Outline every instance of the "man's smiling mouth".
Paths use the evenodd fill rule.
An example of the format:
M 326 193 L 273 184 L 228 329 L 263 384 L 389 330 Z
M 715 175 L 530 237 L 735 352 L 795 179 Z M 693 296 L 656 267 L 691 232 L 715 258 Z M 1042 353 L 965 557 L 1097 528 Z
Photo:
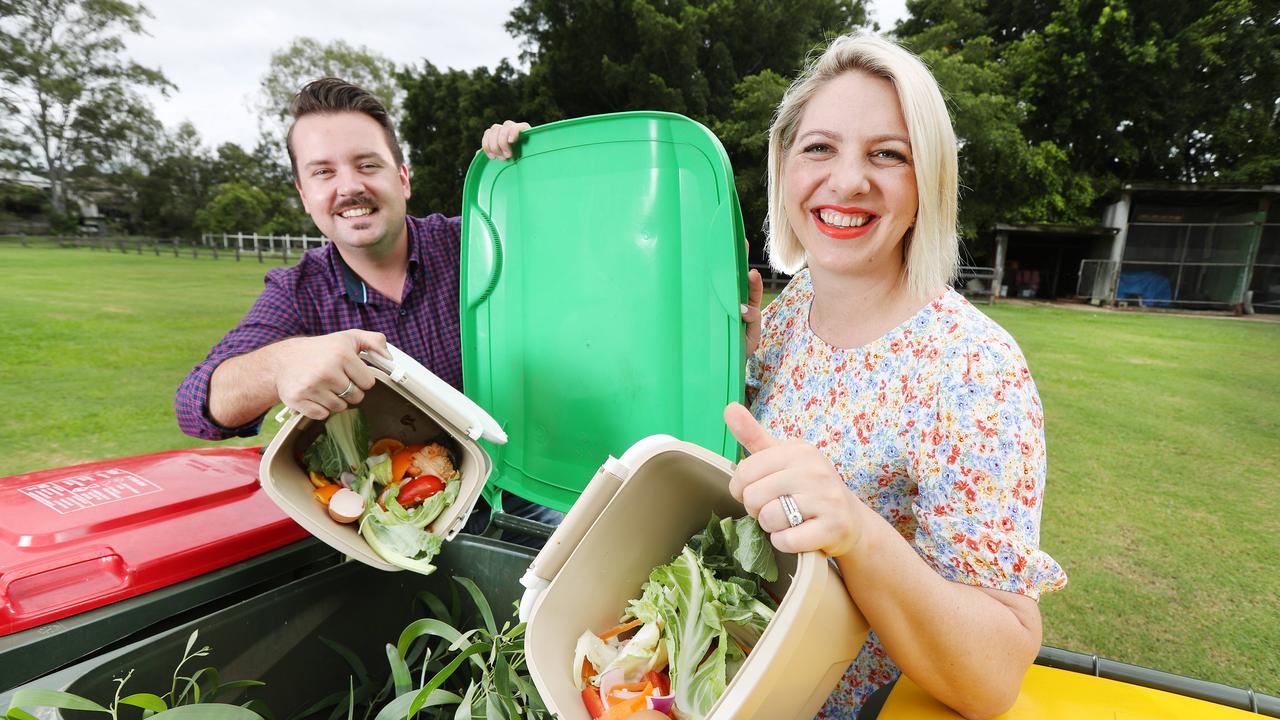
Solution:
M 374 212 L 374 208 L 364 207 L 359 207 L 357 208 L 351 208 L 338 213 L 342 218 L 354 218 L 368 215 Z

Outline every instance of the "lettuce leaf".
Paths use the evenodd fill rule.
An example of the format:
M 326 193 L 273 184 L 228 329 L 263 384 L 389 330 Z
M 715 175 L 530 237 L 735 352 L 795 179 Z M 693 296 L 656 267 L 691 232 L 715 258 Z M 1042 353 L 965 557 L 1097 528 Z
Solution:
M 415 526 L 398 521 L 391 511 L 383 510 L 373 503 L 360 523 L 359 531 L 374 551 L 388 563 L 424 574 L 430 574 L 436 567 L 429 562 L 440 552 L 442 544 L 441 538 Z
M 342 472 L 349 471 L 359 476 L 364 470 L 369 440 L 364 416 L 357 407 L 329 415 L 324 422 L 324 431 L 303 454 L 308 470 L 319 472 L 332 479 L 338 478 Z
M 713 515 L 707 529 L 695 536 L 672 562 L 653 569 L 640 597 L 628 603 L 627 614 L 661 629 L 661 647 L 665 652 L 672 689 L 680 718 L 703 719 L 718 700 L 746 658 L 741 646 L 754 647 L 775 611 L 759 588 L 761 580 L 777 579 L 777 564 L 767 537 L 752 517 L 721 520 Z M 641 638 L 638 632 L 610 666 L 644 672 L 639 659 L 655 660 L 657 652 L 644 653 L 644 643 L 629 653 L 629 646 Z

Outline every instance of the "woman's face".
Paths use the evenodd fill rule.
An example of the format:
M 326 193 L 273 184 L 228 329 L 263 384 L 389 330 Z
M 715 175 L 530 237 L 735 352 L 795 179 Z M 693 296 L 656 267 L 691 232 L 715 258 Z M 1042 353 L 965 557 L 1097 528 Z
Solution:
M 784 160 L 785 206 L 790 224 L 807 253 L 807 263 L 812 270 L 847 276 L 896 277 L 902 266 L 902 239 L 913 224 L 919 204 L 910 141 L 895 89 L 890 80 L 852 71 L 826 82 L 808 102 L 799 122 L 795 141 Z

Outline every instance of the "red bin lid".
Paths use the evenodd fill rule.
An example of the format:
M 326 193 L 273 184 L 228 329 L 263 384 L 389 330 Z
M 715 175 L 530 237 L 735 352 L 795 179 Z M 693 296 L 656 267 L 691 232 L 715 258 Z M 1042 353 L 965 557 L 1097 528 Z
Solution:
M 157 453 L 0 478 L 0 637 L 160 588 L 246 559 L 306 537 L 307 533 L 268 499 L 258 483 L 259 449 L 208 447 Z

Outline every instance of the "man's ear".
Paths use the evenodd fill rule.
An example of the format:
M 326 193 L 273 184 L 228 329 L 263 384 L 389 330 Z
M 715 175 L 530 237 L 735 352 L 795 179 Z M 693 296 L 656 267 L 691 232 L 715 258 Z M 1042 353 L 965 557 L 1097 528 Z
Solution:
M 309 209 L 307 206 L 307 198 L 300 185 L 300 183 L 295 176 L 294 185 L 296 191 L 297 191 L 304 210 L 304 211 L 309 213 Z
M 403 187 L 404 199 L 409 199 L 411 195 L 411 191 L 409 170 L 406 164 L 402 163 L 399 168 L 399 177 Z

